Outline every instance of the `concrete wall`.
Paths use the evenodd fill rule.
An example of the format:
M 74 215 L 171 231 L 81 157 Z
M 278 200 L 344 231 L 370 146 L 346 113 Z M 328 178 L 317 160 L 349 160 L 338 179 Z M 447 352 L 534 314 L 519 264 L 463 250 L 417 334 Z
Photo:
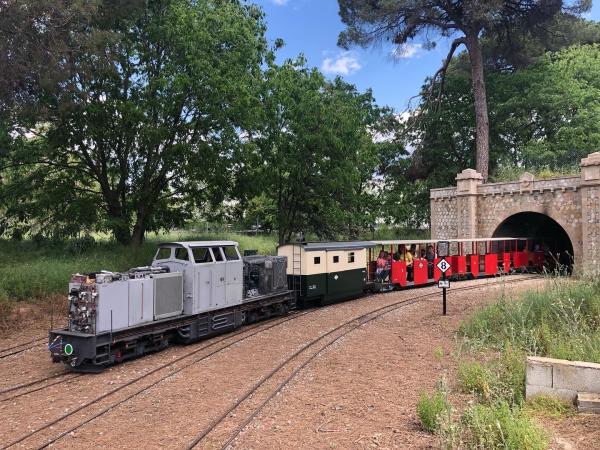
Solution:
M 554 396 L 571 403 L 576 400 L 579 393 L 589 393 L 600 394 L 600 364 L 577 362 L 556 359 L 537 357 L 528 357 L 526 373 L 526 399 L 542 394 Z
M 481 175 L 471 169 L 467 169 L 456 177 L 458 186 L 431 190 L 430 196 L 431 206 L 431 229 L 432 239 L 474 238 L 491 237 L 500 224 L 513 215 L 524 212 L 533 212 L 547 215 L 560 225 L 568 235 L 573 246 L 576 269 L 591 273 L 598 273 L 600 265 L 600 153 L 593 153 L 581 161 L 581 176 L 537 180 L 530 174 L 526 173 L 517 181 L 512 182 L 483 184 Z

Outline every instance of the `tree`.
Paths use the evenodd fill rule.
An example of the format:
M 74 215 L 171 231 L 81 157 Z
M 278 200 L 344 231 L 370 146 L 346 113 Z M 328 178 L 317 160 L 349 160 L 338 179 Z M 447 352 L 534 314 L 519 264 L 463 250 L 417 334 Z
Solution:
M 405 45 L 419 36 L 423 36 L 426 42 L 426 49 L 436 46 L 433 37 L 446 38 L 453 38 L 448 54 L 442 66 L 433 77 L 434 81 L 440 76 L 440 93 L 443 89 L 445 74 L 456 50 L 462 45 L 466 46 L 470 59 L 472 91 L 473 89 L 476 129 L 476 169 L 487 179 L 489 168 L 489 123 L 484 74 L 484 62 L 480 39 L 482 35 L 486 33 L 509 37 L 513 29 L 537 27 L 548 22 L 559 13 L 579 13 L 591 8 L 591 0 L 577 0 L 571 5 L 561 0 L 462 0 L 458 1 L 436 0 L 407 0 L 395 1 L 381 0 L 366 2 L 359 0 L 339 0 L 341 19 L 348 27 L 340 34 L 338 44 L 346 48 L 353 44 L 367 46 L 378 40 L 388 40 L 399 46 Z
M 373 196 L 369 193 L 370 184 L 378 162 L 378 146 L 373 140 L 375 134 L 382 131 L 383 120 L 391 111 L 378 108 L 370 92 L 358 93 L 355 87 L 337 78 L 331 82 L 326 80 L 318 70 L 306 68 L 301 60 L 287 62 L 281 66 L 271 65 L 265 75 L 266 79 L 261 120 L 263 124 L 249 140 L 254 147 L 248 154 L 239 183 L 242 210 L 246 210 L 249 203 L 261 203 L 264 217 L 271 217 L 278 230 L 279 243 L 289 242 L 296 232 L 315 234 L 320 238 L 333 238 L 340 234 L 353 238 L 374 222 L 370 212 Z
M 220 203 L 231 184 L 237 155 L 242 146 L 240 135 L 254 124 L 263 63 L 268 52 L 264 36 L 265 26 L 259 8 L 227 0 L 151 0 L 123 17 L 100 14 L 86 26 L 86 44 L 64 56 L 69 70 L 57 86 L 44 87 L 38 98 L 47 111 L 43 121 L 25 131 L 38 135 L 35 146 L 23 134 L 4 169 L 22 172 L 13 181 L 29 178 L 39 180 L 27 191 L 18 191 L 24 199 L 22 205 L 32 204 L 31 215 L 41 211 L 53 213 L 39 204 L 57 187 L 57 177 L 63 190 L 69 185 L 71 195 L 52 196 L 69 202 L 83 199 L 99 208 L 100 227 L 108 228 L 119 242 L 140 245 L 146 231 L 181 224 L 195 208 L 209 201 Z M 15 183 L 4 187 L 4 194 L 15 191 Z
M 490 177 L 496 179 L 517 179 L 520 172 L 527 170 L 534 172 L 550 171 L 571 173 L 577 170 L 582 157 L 600 148 L 600 45 L 576 45 L 557 52 L 549 52 L 531 66 L 510 72 L 488 72 L 486 76 L 490 105 L 490 114 L 494 119 L 491 125 L 490 151 L 495 163 L 491 166 Z M 437 109 L 426 103 L 420 105 L 420 112 L 407 139 L 410 146 L 420 145 L 421 151 L 417 162 L 413 158 L 398 161 L 394 170 L 386 173 L 387 200 L 403 209 L 402 217 L 410 218 L 429 215 L 429 195 L 417 195 L 432 188 L 454 185 L 456 174 L 473 163 L 473 97 L 468 74 L 462 67 L 452 65 L 447 74 L 443 100 L 447 104 L 453 104 L 452 108 Z M 431 90 L 430 83 L 425 83 L 421 89 L 424 94 Z M 402 201 L 408 191 L 413 204 Z M 436 99 L 429 99 L 429 103 L 435 103 Z

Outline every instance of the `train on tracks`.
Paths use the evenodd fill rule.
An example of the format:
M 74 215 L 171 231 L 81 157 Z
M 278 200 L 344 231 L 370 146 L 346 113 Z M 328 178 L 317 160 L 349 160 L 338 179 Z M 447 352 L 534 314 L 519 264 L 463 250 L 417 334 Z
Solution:
M 237 241 L 207 241 L 161 243 L 150 266 L 133 268 L 125 272 L 104 271 L 85 274 L 74 274 L 69 282 L 68 305 L 68 322 L 64 328 L 50 330 L 48 347 L 54 362 L 67 364 L 73 371 L 98 372 L 110 365 L 163 349 L 174 343 L 189 343 L 235 329 L 243 325 L 282 315 L 297 307 L 328 304 L 356 297 L 366 292 L 381 292 L 427 285 L 439 280 L 437 241 L 388 240 L 384 241 L 323 242 L 301 242 L 279 246 L 277 256 L 241 256 Z M 519 272 L 545 270 L 549 259 L 542 242 L 523 238 L 450 240 L 448 261 L 451 276 L 457 278 L 474 278 Z

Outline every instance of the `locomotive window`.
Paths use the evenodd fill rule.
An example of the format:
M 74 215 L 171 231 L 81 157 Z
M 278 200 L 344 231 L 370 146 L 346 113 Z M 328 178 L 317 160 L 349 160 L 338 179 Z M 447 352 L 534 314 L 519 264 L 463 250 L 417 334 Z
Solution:
M 339 256 L 333 256 L 333 263 L 339 263 Z
M 200 247 L 195 247 L 191 250 L 193 250 L 193 254 L 195 263 L 199 264 L 204 263 L 208 263 L 212 262 L 212 258 L 209 249 L 205 247 L 204 248 Z
M 320 264 L 320 257 L 314 257 L 314 264 L 316 265 Z
M 220 247 L 213 247 L 212 250 L 215 260 L 215 261 L 220 262 L 221 262 L 224 260 L 221 252 Z
M 225 255 L 227 261 L 230 261 L 239 260 L 239 257 L 237 252 L 235 246 L 223 246 L 223 251 Z
M 355 261 L 355 254 L 354 252 L 350 252 L 349 254 L 348 252 L 348 263 L 354 263 Z
M 155 259 L 159 260 L 164 259 L 169 259 L 171 256 L 171 248 L 169 247 L 161 247 L 163 248 L 159 248 L 155 257 Z
M 185 248 L 179 247 L 181 248 L 177 248 L 175 252 L 175 258 L 179 260 L 189 261 L 189 258 L 187 249 Z

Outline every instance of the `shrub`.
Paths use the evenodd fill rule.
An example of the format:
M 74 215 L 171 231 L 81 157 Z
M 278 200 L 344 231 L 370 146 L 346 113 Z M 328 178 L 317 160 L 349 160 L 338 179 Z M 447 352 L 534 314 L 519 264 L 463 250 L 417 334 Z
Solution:
M 572 404 L 568 404 L 557 398 L 545 395 L 538 395 L 527 401 L 525 408 L 526 411 L 536 415 L 540 415 L 552 418 L 560 418 L 569 416 L 575 413 L 575 410 Z
M 460 332 L 473 348 L 494 348 L 501 351 L 510 346 L 528 354 L 594 362 L 600 362 L 600 294 L 600 283 L 588 281 L 554 281 L 549 288 L 539 292 L 528 292 L 521 301 L 507 302 L 503 300 L 479 310 L 469 321 L 461 325 Z
M 507 402 L 510 406 L 522 404 L 524 398 L 525 364 L 525 354 L 508 347 L 500 356 L 499 360 L 484 364 L 477 362 L 469 362 L 459 365 L 458 378 L 459 384 L 463 392 L 476 394 L 480 401 L 487 403 L 501 401 Z
M 491 405 L 476 405 L 469 408 L 465 413 L 462 420 L 464 437 L 467 447 L 472 448 L 492 449 L 499 448 L 513 450 L 541 450 L 546 448 L 548 444 L 548 435 L 540 428 L 524 413 L 520 409 L 511 410 L 507 402 L 502 402 Z
M 492 379 L 492 374 L 490 370 L 478 362 L 466 362 L 468 363 L 463 363 L 459 366 L 458 377 L 459 384 L 463 392 L 468 393 L 473 393 L 477 395 L 482 399 L 489 400 L 490 396 L 490 383 Z
M 422 393 L 417 404 L 417 413 L 423 428 L 430 433 L 435 433 L 439 426 L 442 417 L 449 415 L 451 407 L 448 401 L 446 392 L 439 388 L 438 388 L 434 394 L 430 396 L 424 393 Z

